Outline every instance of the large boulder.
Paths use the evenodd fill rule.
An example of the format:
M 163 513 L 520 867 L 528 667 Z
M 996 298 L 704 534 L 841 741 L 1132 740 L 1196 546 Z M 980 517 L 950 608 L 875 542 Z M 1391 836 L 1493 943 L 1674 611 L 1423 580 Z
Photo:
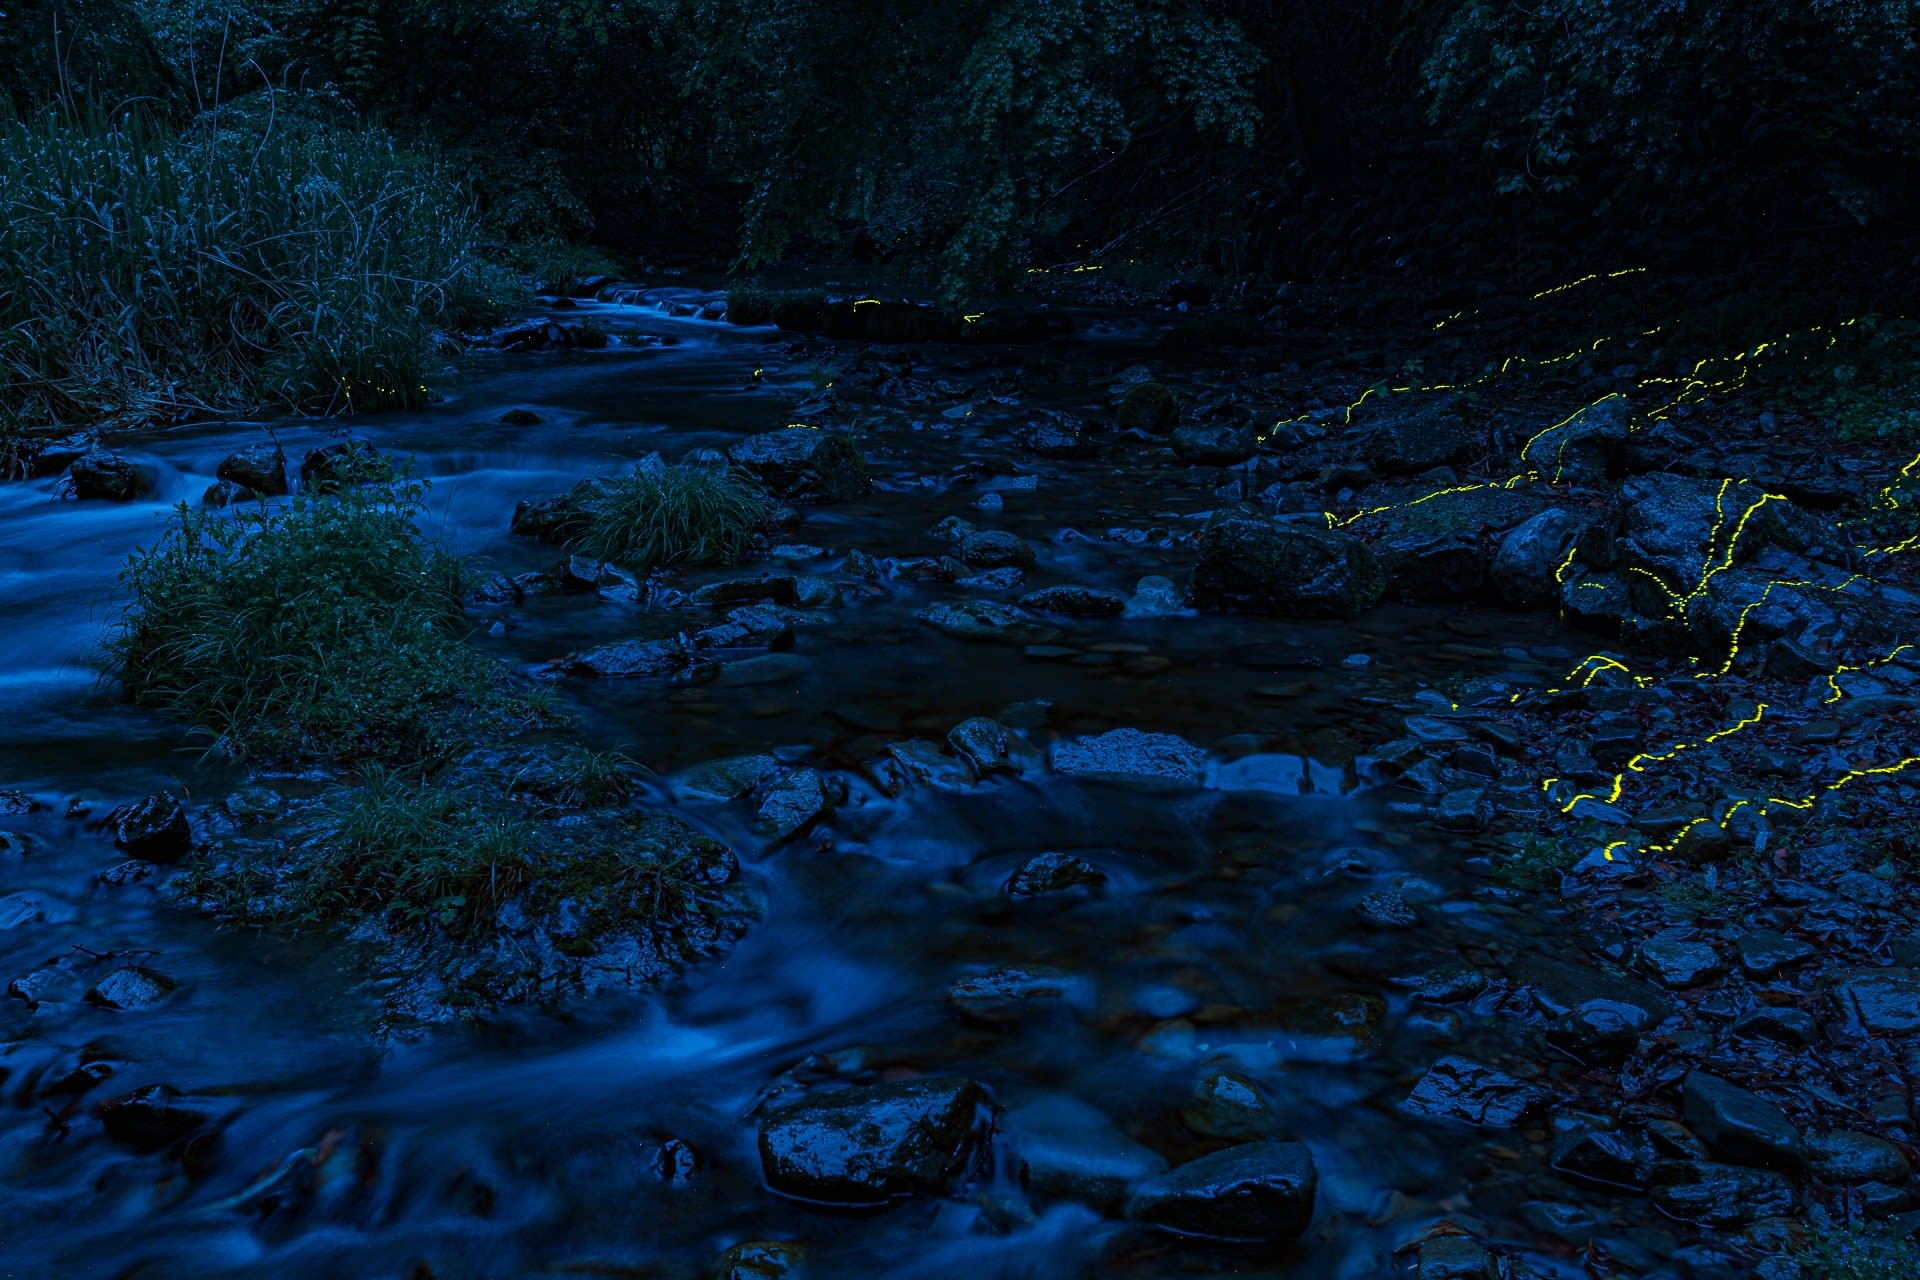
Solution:
M 265 496 L 285 495 L 289 488 L 285 455 L 277 446 L 263 443 L 252 445 L 228 455 L 216 469 L 216 478 Z
M 1386 582 L 1373 552 L 1359 538 L 1303 521 L 1280 521 L 1243 507 L 1217 513 L 1201 533 L 1198 560 L 1188 591 L 1193 605 L 1209 611 L 1258 613 L 1297 617 L 1334 617 L 1355 615 L 1379 601 Z
M 101 499 L 119 502 L 131 501 L 151 491 L 155 483 L 152 470 L 119 454 L 96 448 L 70 463 L 69 474 L 74 494 L 80 498 Z
M 864 460 L 844 435 L 802 427 L 793 427 L 752 436 L 728 449 L 728 458 L 755 476 L 774 496 L 791 501 L 834 502 L 857 498 L 870 490 L 871 482 Z
M 1359 448 L 1360 457 L 1381 474 L 1416 474 L 1467 460 L 1479 446 L 1479 436 L 1468 424 L 1453 399 L 1443 401 L 1402 403 L 1394 402 L 1364 416 Z
M 1575 515 L 1560 507 L 1541 511 L 1502 536 L 1488 568 L 1489 583 L 1501 600 L 1513 606 L 1531 607 L 1554 603 L 1561 588 L 1559 573 L 1579 526 Z
M 1460 598 L 1478 593 L 1485 584 L 1489 565 L 1502 531 L 1521 524 L 1540 511 L 1537 499 L 1501 488 L 1483 488 L 1421 497 L 1357 521 L 1354 527 L 1367 537 L 1392 593 L 1408 600 Z
M 986 1092 L 976 1083 L 956 1079 L 925 1079 L 864 1086 L 811 1095 L 768 1112 L 759 1123 L 758 1146 L 765 1178 L 773 1190 L 806 1200 L 843 1204 L 875 1204 L 909 1193 L 940 1193 L 965 1170 L 980 1145 L 987 1106 Z
M 1317 1171 L 1309 1148 L 1298 1142 L 1256 1142 L 1222 1150 L 1190 1162 L 1139 1185 L 1127 1202 L 1127 1215 L 1134 1220 L 1188 1234 L 1240 1240 L 1292 1239 L 1304 1234 L 1311 1220 L 1317 1188 Z
M 1564 419 L 1537 430 L 1520 447 L 1520 461 L 1548 482 L 1594 483 L 1628 467 L 1631 416 L 1626 398 L 1611 394 Z

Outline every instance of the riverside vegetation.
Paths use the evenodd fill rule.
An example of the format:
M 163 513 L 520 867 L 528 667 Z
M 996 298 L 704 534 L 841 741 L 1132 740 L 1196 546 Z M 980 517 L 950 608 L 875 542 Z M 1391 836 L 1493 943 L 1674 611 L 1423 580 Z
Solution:
M 48 57 L 72 5 L 32 0 L 0 45 L 18 119 L 0 140 L 0 536 L 13 621 L 0 638 L 0 1102 L 14 1118 L 0 1194 L 26 1202 L 8 1252 L 53 1276 L 125 1265 L 195 1275 L 648 1273 L 721 1276 L 1274 1274 L 1892 1280 L 1914 1269 L 1920 1100 L 1920 560 L 1910 267 L 1887 213 L 1910 195 L 1914 4 L 1706 4 L 1673 11 L 1397 2 L 1339 17 L 1305 5 L 965 3 L 907 25 L 883 7 L 660 0 L 630 6 L 105 2 Z M 1328 99 L 1328 85 L 1381 87 L 1366 118 Z M 107 678 L 71 678 L 77 646 Z

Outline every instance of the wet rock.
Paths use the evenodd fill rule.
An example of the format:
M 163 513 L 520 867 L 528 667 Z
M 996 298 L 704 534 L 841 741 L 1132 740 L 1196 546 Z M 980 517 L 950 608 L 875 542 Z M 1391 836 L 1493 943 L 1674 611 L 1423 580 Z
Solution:
M 783 767 L 774 756 L 757 754 L 719 759 L 690 767 L 674 780 L 673 789 L 677 797 L 685 800 L 730 801 L 746 795 L 780 774 Z
M 760 649 L 787 650 L 794 645 L 794 632 L 791 620 L 777 610 L 761 606 L 746 606 L 728 611 L 723 623 L 693 633 L 687 640 L 693 650 L 729 649 Z
M 1172 392 L 1162 384 L 1150 381 L 1138 384 L 1128 389 L 1122 397 L 1116 411 L 1116 420 L 1120 430 L 1136 430 L 1158 435 L 1172 429 L 1178 416 L 1178 407 Z
M 1493 1280 L 1499 1273 L 1495 1257 L 1487 1248 L 1469 1237 L 1443 1234 L 1426 1240 L 1419 1245 L 1416 1280 Z
M 1620 1001 L 1640 1011 L 1646 1017 L 1648 1026 L 1656 1026 L 1674 1012 L 1671 1002 L 1648 984 L 1621 974 L 1532 955 L 1508 965 L 1508 974 L 1516 983 L 1530 988 L 1535 1001 L 1545 1013 L 1557 1017 L 1592 1000 Z
M 156 1150 L 185 1138 L 210 1120 L 211 1112 L 203 1105 L 185 1097 L 177 1090 L 167 1085 L 151 1085 L 101 1105 L 98 1115 L 107 1133 L 118 1141 L 140 1150 Z
M 191 851 L 193 844 L 192 832 L 184 805 L 176 796 L 165 792 L 116 808 L 106 820 L 113 833 L 115 847 L 138 859 L 161 863 L 177 861 Z
M 991 1025 L 1003 1025 L 1045 1015 L 1079 998 L 1085 984 L 1058 970 L 1043 966 L 1019 966 L 968 977 L 955 982 L 948 989 L 948 1001 L 967 1018 Z
M 1806 1166 L 1814 1175 L 1826 1181 L 1853 1184 L 1878 1181 L 1898 1185 L 1905 1183 L 1911 1172 L 1910 1164 L 1900 1147 L 1870 1134 L 1848 1131 L 1837 1131 L 1805 1139 Z
M 1547 1042 L 1581 1062 L 1593 1065 L 1616 1065 L 1630 1056 L 1638 1046 L 1640 1034 L 1650 1025 L 1646 1014 L 1636 1006 L 1620 1001 L 1598 999 L 1587 1001 L 1557 1017 L 1545 1033 Z
M 1027 642 L 1042 638 L 1047 632 L 1025 610 L 992 601 L 938 601 L 915 613 L 917 620 L 947 635 L 963 640 Z
M 1697 986 L 1724 973 L 1724 966 L 1711 944 L 1688 939 L 1683 931 L 1665 931 L 1641 943 L 1635 960 L 1639 969 L 1669 989 L 1680 989 Z
M 677 637 L 656 640 L 619 642 L 598 646 L 562 660 L 557 666 L 568 674 L 587 678 L 624 679 L 671 675 L 687 668 L 693 661 L 693 657 Z
M 1013 899 L 1053 898 L 1084 898 L 1099 893 L 1107 884 L 1106 874 L 1083 859 L 1062 852 L 1045 852 L 1030 858 L 1014 871 L 1005 884 L 1004 892 Z
M 1541 607 L 1555 602 L 1561 589 L 1558 574 L 1577 530 L 1577 519 L 1564 509 L 1552 508 L 1538 513 L 1504 535 L 1488 567 L 1488 580 L 1496 595 L 1506 603 L 1520 607 Z
M 1687 1074 L 1683 1087 L 1684 1113 L 1688 1125 L 1719 1156 L 1735 1163 L 1792 1169 L 1804 1163 L 1804 1147 L 1800 1134 L 1780 1108 L 1753 1093 L 1707 1073 L 1696 1071 Z
M 1035 563 L 1036 554 L 1032 546 L 1011 533 L 998 530 L 987 530 L 969 533 L 959 543 L 958 556 L 969 565 L 977 568 L 1030 567 Z
M 1479 447 L 1479 439 L 1460 412 L 1459 402 L 1451 400 L 1397 407 L 1368 415 L 1360 445 L 1360 456 L 1380 473 L 1414 475 L 1467 460 Z
M 69 472 L 73 463 L 99 448 L 98 434 L 90 432 L 79 432 L 55 439 L 37 442 L 30 437 L 14 446 L 27 450 L 26 456 L 16 454 L 17 465 L 23 463 L 31 477 L 37 478 Z
M 29 794 L 16 790 L 0 790 L 0 815 L 11 816 L 22 816 L 40 810 L 43 806 Z
M 772 1190 L 803 1199 L 828 1203 L 872 1204 L 910 1193 L 939 1193 L 964 1171 L 979 1146 L 987 1098 L 982 1087 L 968 1080 L 925 1079 L 865 1086 L 812 1095 L 768 1112 L 760 1122 L 758 1144 L 763 1171 Z
M 1204 776 L 1207 762 L 1206 753 L 1186 740 L 1170 734 L 1149 733 L 1132 729 L 1117 729 L 1099 735 L 1060 743 L 1053 750 L 1050 767 L 1058 774 L 1115 781 L 1147 782 L 1176 786 L 1199 786 Z
M 1402 1108 L 1419 1116 L 1490 1128 L 1511 1128 L 1546 1104 L 1548 1097 L 1546 1090 L 1524 1083 L 1503 1072 L 1462 1057 L 1450 1056 L 1437 1060 L 1416 1085 Z
M 1188 1234 L 1240 1240 L 1291 1239 L 1303 1234 L 1311 1221 L 1317 1189 L 1317 1171 L 1309 1148 L 1297 1142 L 1258 1142 L 1231 1148 L 1199 1158 L 1139 1185 L 1127 1202 L 1126 1213 L 1133 1220 Z
M 1578 1178 L 1613 1186 L 1636 1188 L 1645 1186 L 1654 1166 L 1655 1154 L 1651 1141 L 1642 1133 L 1622 1131 L 1589 1118 L 1576 1118 L 1561 1126 L 1553 1147 L 1551 1162 L 1554 1169 Z
M 1414 927 L 1418 922 L 1417 914 L 1407 905 L 1400 889 L 1390 887 L 1364 894 L 1355 907 L 1360 922 L 1374 929 L 1406 929 Z
M 1237 465 L 1253 457 L 1257 449 L 1257 443 L 1252 432 L 1242 427 L 1227 425 L 1190 425 L 1176 428 L 1172 435 L 1172 446 L 1176 454 L 1184 461 L 1194 465 L 1228 467 Z
M 1073 459 L 1087 457 L 1096 450 L 1096 442 L 1075 423 L 1063 417 L 1051 417 L 1034 421 L 1022 428 L 1017 437 L 1022 449 L 1037 456 L 1052 459 Z
M 826 778 L 814 769 L 798 769 L 767 789 L 757 810 L 756 827 L 772 846 L 780 844 L 801 834 L 832 811 L 834 799 Z
M 1215 611 L 1261 613 L 1287 617 L 1332 617 L 1356 615 L 1379 600 L 1386 586 L 1373 552 L 1359 539 L 1306 522 L 1283 522 L 1243 508 L 1220 512 L 1211 519 L 1200 535 L 1199 558 L 1190 585 L 1190 597 L 1198 608 Z
M 1252 1080 L 1232 1071 L 1216 1070 L 1203 1074 L 1194 1087 L 1180 1113 L 1182 1121 L 1192 1132 L 1201 1136 L 1237 1139 L 1254 1139 L 1269 1136 L 1279 1127 L 1279 1120 L 1264 1093 Z
M 96 448 L 70 463 L 69 474 L 74 494 L 80 498 L 124 502 L 139 498 L 152 490 L 155 479 L 151 469 L 115 453 Z
M 514 407 L 503 412 L 497 420 L 502 425 L 525 427 L 539 425 L 543 420 L 537 412 L 521 407 Z
M 1801 1009 L 1767 1006 L 1759 1006 L 1736 1019 L 1731 1028 L 1734 1035 L 1746 1039 L 1760 1039 L 1794 1047 L 1812 1045 L 1818 1037 L 1818 1024 L 1812 1015 Z
M 1019 599 L 1021 607 L 1036 612 L 1078 617 L 1117 617 L 1126 609 L 1126 597 L 1105 589 L 1070 585 L 1045 588 L 1030 592 Z
M 1881 1034 L 1904 1035 L 1920 1030 L 1920 977 L 1903 968 L 1841 971 L 1830 979 L 1829 997 L 1843 1016 L 1856 1019 L 1868 1031 Z
M 1779 1173 L 1700 1161 L 1672 1161 L 1656 1165 L 1651 1193 L 1655 1205 L 1677 1217 L 1711 1226 L 1734 1226 L 1792 1213 L 1795 1201 L 1792 1183 Z
M 792 1242 L 766 1241 L 748 1241 L 733 1245 L 714 1261 L 707 1273 L 708 1280 L 775 1280 L 801 1274 L 806 1254 L 805 1248 Z
M 325 492 L 373 478 L 387 470 L 375 448 L 369 442 L 348 439 L 335 442 L 310 451 L 304 456 L 300 469 L 301 488 L 319 492 Z
M 955 726 L 947 735 L 948 745 L 967 762 L 977 780 L 996 773 L 1022 773 L 1031 749 L 1003 724 L 986 717 L 973 717 Z
M 784 500 L 827 503 L 850 500 L 865 494 L 872 485 L 865 462 L 851 443 L 842 435 L 805 428 L 791 428 L 752 436 L 728 449 L 728 458 L 755 476 L 773 495 Z
M 216 468 L 216 478 L 265 496 L 278 496 L 286 494 L 289 488 L 285 456 L 277 446 L 270 444 L 255 444 L 228 455 Z
M 1395 978 L 1394 985 L 1407 989 L 1416 999 L 1437 1003 L 1450 1003 L 1472 999 L 1486 989 L 1487 979 L 1479 969 L 1463 961 L 1454 961 L 1440 964 L 1412 976 Z
M 1166 1159 L 1120 1132 L 1099 1110 L 1071 1098 L 1049 1098 L 1009 1110 L 1000 1127 L 1006 1132 L 1014 1152 L 1014 1164 L 1030 1189 L 1045 1197 L 1081 1202 L 1109 1214 L 1120 1211 L 1134 1185 L 1166 1172 Z
M 85 993 L 86 1001 L 100 1007 L 118 1011 L 131 1011 L 161 1003 L 175 991 L 177 985 L 169 977 L 157 971 L 138 965 L 128 965 L 113 971 Z

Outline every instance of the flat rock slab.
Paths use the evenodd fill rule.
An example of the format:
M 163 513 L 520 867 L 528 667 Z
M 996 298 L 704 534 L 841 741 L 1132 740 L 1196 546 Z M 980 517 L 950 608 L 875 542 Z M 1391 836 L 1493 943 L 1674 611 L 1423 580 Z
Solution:
M 1096 736 L 1062 743 L 1054 749 L 1051 763 L 1055 774 L 1123 781 L 1146 781 L 1165 786 L 1200 786 L 1205 776 L 1208 756 L 1200 748 L 1175 735 L 1144 732 L 1132 729 L 1117 729 Z
M 1544 1106 L 1548 1099 L 1547 1091 L 1519 1080 L 1503 1072 L 1462 1057 L 1448 1056 L 1435 1061 L 1403 1104 L 1403 1109 L 1415 1115 L 1488 1128 L 1507 1128 L 1517 1125 L 1523 1118 Z
M 925 1079 L 865 1086 L 810 1096 L 768 1112 L 761 1121 L 757 1144 L 768 1185 L 777 1192 L 812 1201 L 843 1204 L 873 1204 L 911 1193 L 940 1193 L 967 1167 L 981 1140 L 987 1096 L 979 1084 L 961 1079 Z
M 1870 1032 L 1892 1035 L 1904 1035 L 1920 1030 L 1920 976 L 1905 968 L 1847 970 L 1838 975 L 1828 994 L 1843 1016 L 1856 1019 Z

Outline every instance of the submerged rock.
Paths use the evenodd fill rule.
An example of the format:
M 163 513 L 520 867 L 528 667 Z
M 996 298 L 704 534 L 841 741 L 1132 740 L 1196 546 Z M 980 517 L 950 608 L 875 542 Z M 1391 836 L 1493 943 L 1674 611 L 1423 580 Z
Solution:
M 150 1085 L 104 1104 L 98 1110 L 99 1117 L 108 1134 L 120 1142 L 140 1150 L 157 1150 L 187 1137 L 211 1119 L 211 1112 L 202 1104 L 185 1098 L 178 1090 L 166 1085 Z
M 1098 588 L 1074 585 L 1063 585 L 1036 590 L 1019 597 L 1021 607 L 1037 612 L 1077 617 L 1114 617 L 1124 613 L 1128 599 L 1116 592 Z
M 1041 1016 L 1081 999 L 1086 984 L 1058 970 L 1044 966 L 1016 966 L 959 979 L 948 988 L 948 999 L 956 1009 L 970 1019 L 991 1025 L 1001 1025 Z
M 756 477 L 774 496 L 787 500 L 826 503 L 850 500 L 866 493 L 872 484 L 864 461 L 845 435 L 808 428 L 792 427 L 782 430 L 754 435 L 727 450 L 728 458 Z
M 1104 1113 L 1073 1098 L 1048 1098 L 1010 1110 L 1002 1122 L 1014 1151 L 1014 1163 L 1029 1188 L 1045 1197 L 1081 1202 L 1107 1213 L 1120 1211 L 1134 1185 L 1167 1171 L 1166 1159 L 1122 1133 Z
M 1139 1186 L 1127 1202 L 1127 1216 L 1137 1221 L 1192 1235 L 1244 1240 L 1293 1239 L 1303 1234 L 1311 1221 L 1317 1189 L 1317 1171 L 1309 1148 L 1298 1142 L 1258 1142 L 1230 1148 L 1184 1164 Z
M 1190 585 L 1191 600 L 1199 609 L 1306 617 L 1334 617 L 1355 615 L 1379 601 L 1386 584 L 1373 552 L 1359 538 L 1303 522 L 1284 522 L 1244 509 L 1217 513 L 1201 533 L 1198 561 Z
M 758 1147 L 766 1181 L 773 1190 L 802 1199 L 839 1204 L 874 1204 L 905 1194 L 943 1192 L 966 1168 L 982 1142 L 987 1096 L 979 1084 L 958 1079 L 925 1079 L 864 1086 L 812 1095 L 769 1111 L 759 1124 Z
M 1004 892 L 1013 899 L 1060 898 L 1085 898 L 1100 892 L 1107 884 L 1107 875 L 1082 858 L 1059 852 L 1046 852 L 1034 856 L 1017 868 L 1004 885 Z
M 1026 642 L 1043 637 L 1048 632 L 1030 615 L 1016 607 L 991 601 L 971 600 L 967 601 L 940 601 L 920 610 L 914 615 L 917 620 L 945 634 L 962 640 Z

